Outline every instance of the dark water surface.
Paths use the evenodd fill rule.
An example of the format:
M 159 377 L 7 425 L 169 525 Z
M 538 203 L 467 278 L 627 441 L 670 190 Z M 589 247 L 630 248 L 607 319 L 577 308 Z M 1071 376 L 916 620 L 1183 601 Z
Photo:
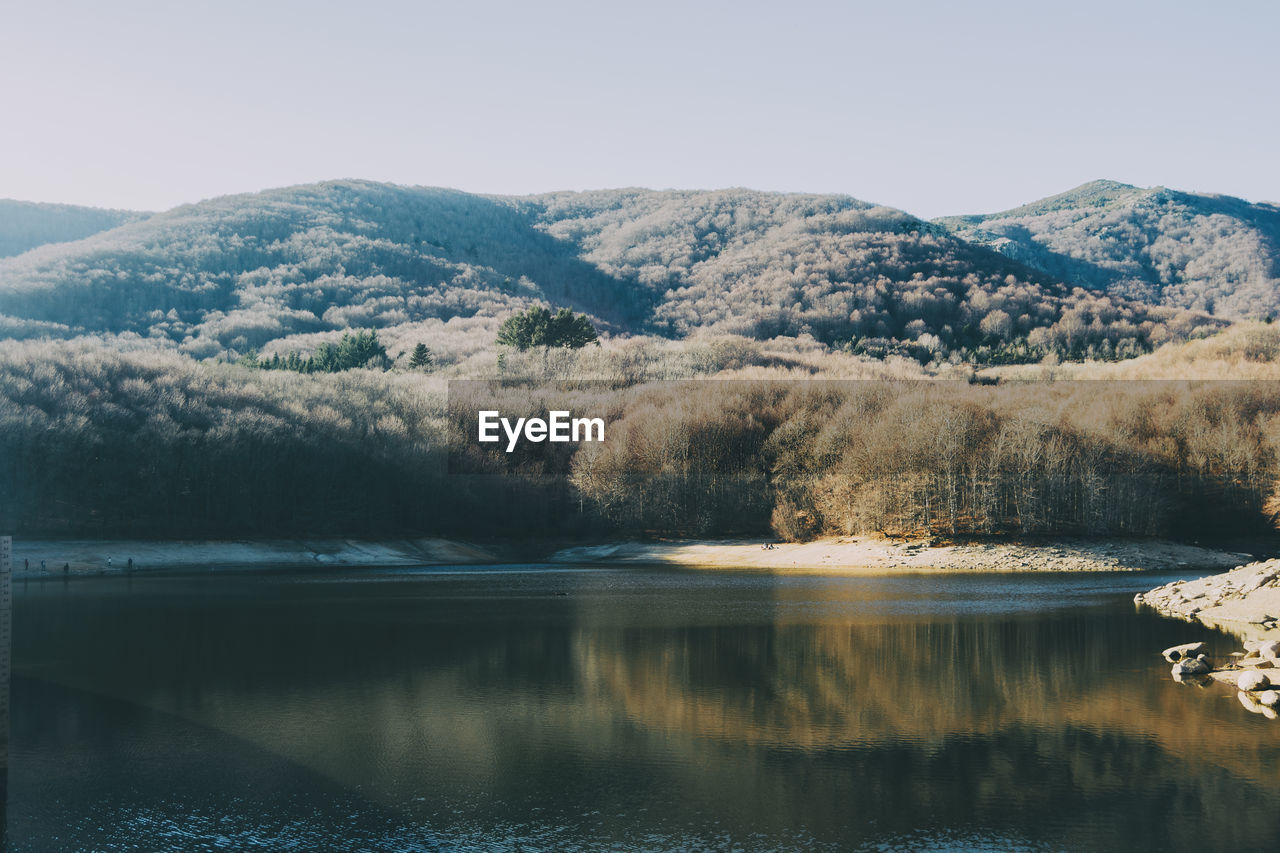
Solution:
M 1209 637 L 1218 656 L 1236 648 L 1230 639 L 1133 609 L 1132 594 L 1172 578 L 1153 575 L 989 575 L 848 579 L 600 568 L 112 578 L 16 583 L 8 831 L 12 850 L 673 850 L 1280 850 L 1280 725 L 1244 711 L 1230 690 L 1174 685 L 1156 652 L 1167 645 Z

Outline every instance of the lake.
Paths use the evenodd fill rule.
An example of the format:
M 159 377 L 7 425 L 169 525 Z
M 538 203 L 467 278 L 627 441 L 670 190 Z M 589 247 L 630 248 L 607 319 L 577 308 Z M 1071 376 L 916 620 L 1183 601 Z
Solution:
M 7 820 L 9 850 L 714 851 L 939 850 L 1274 850 L 1280 835 L 1280 725 L 1242 709 L 1231 690 L 1174 684 L 1158 651 L 1176 643 L 1207 638 L 1217 658 L 1238 647 L 1226 636 L 1135 610 L 1132 595 L 1175 578 L 1169 574 L 964 575 L 846 578 L 639 569 L 525 567 L 129 577 L 15 582 L 11 749 Z

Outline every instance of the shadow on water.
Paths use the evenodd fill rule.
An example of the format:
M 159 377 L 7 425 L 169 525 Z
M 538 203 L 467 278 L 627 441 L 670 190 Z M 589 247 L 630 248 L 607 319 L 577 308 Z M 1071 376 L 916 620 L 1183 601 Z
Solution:
M 125 846 L 172 850 L 264 839 L 275 849 L 340 842 L 355 849 L 895 849 L 1269 849 L 1280 833 L 1280 730 L 1241 709 L 1230 692 L 1172 684 L 1156 650 L 1188 639 L 1189 626 L 1133 610 L 1131 594 L 1165 580 L 1150 576 L 833 579 L 604 570 L 507 573 L 385 572 L 360 576 L 154 579 L 76 584 L 29 591 L 17 600 L 11 824 L 15 850 Z M 1224 656 L 1235 644 L 1215 634 L 1212 651 Z
M 14 680 L 13 735 L 20 748 L 15 752 L 9 850 L 130 849 L 202 849 L 210 844 L 227 849 L 324 849 L 337 837 L 355 843 L 380 841 L 401 822 L 356 795 L 277 755 L 230 736 L 158 710 L 30 678 Z

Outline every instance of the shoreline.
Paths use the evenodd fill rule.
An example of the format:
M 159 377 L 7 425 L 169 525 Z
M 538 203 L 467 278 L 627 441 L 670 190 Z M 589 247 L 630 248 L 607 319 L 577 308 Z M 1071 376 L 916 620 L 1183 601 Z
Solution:
M 1251 555 L 1166 541 L 1062 540 L 1031 544 L 1006 542 L 933 545 L 918 541 L 897 542 L 871 537 L 830 537 L 809 542 L 775 544 L 772 550 L 762 550 L 760 543 L 737 540 L 701 540 L 585 546 L 563 549 L 550 556 L 550 562 L 571 564 L 600 563 L 666 565 L 709 570 L 752 569 L 786 573 L 874 576 L 915 573 L 1113 571 L 1161 571 L 1183 569 L 1213 572 L 1235 567 L 1252 559 Z
M 1280 558 L 1243 565 L 1226 572 L 1194 580 L 1173 582 L 1135 596 L 1135 604 L 1149 606 L 1162 614 L 1233 634 L 1247 641 L 1280 639 Z
M 668 566 L 704 570 L 749 570 L 782 573 L 871 576 L 925 573 L 1007 572 L 1186 571 L 1221 572 L 1251 561 L 1251 555 L 1166 541 L 1064 540 L 1030 544 L 1010 542 L 934 545 L 921 541 L 892 541 L 871 537 L 834 537 L 801 543 L 780 543 L 765 551 L 758 540 L 691 540 L 601 544 L 563 548 L 536 558 L 509 545 L 467 543 L 437 538 L 375 541 L 346 539 L 224 540 L 165 541 L 161 540 L 14 539 L 14 578 L 58 577 L 64 575 L 85 576 L 133 572 L 181 574 L 267 570 L 439 566 L 497 566 L 531 562 L 566 566 L 598 564 Z
M 188 574 L 269 570 L 395 567 L 499 564 L 509 557 L 504 548 L 439 539 L 386 540 L 318 539 L 246 540 L 89 540 L 13 539 L 13 578 L 114 575 L 131 571 L 142 574 Z

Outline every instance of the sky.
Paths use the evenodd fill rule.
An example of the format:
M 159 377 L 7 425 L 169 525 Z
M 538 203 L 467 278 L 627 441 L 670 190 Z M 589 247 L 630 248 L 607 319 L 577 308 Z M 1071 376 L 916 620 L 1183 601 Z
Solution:
M 1271 0 L 966 2 L 711 2 L 531 0 L 196 1 L 191 0 L 4 0 L 0 5 L 0 198 L 154 210 L 232 193 L 345 177 L 505 194 L 613 187 L 698 188 L 741 186 L 768 190 L 845 193 L 925 217 L 1006 209 L 1099 178 L 1280 202 L 1280 64 L 1275 61 L 1280 5 Z

